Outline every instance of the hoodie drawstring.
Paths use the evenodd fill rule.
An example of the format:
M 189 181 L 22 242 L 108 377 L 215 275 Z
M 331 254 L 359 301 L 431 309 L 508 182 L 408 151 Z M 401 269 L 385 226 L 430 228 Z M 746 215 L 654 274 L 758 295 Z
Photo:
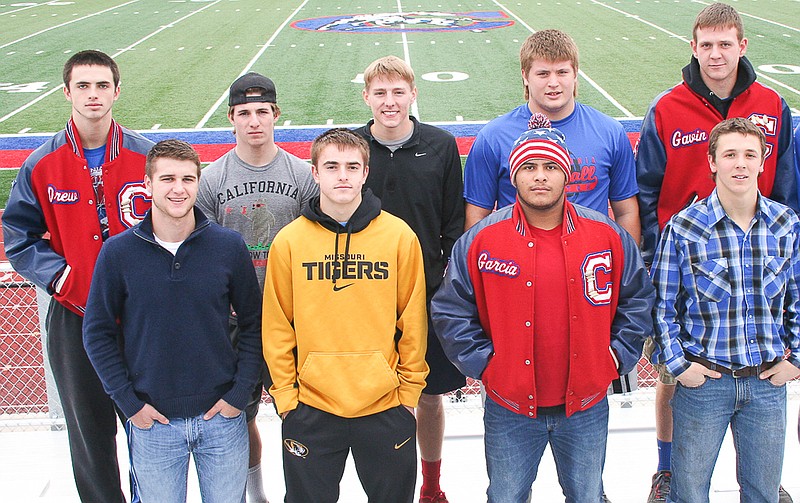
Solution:
M 341 233 L 342 226 L 340 224 L 336 229 L 334 254 L 336 263 L 340 265 L 339 269 L 332 271 L 332 282 L 335 287 L 338 278 L 343 276 L 349 257 L 349 251 L 352 232 L 351 226 L 348 224 L 344 226 L 346 231 L 346 240 L 343 258 L 340 261 L 340 256 L 338 251 L 339 247 L 339 237 Z

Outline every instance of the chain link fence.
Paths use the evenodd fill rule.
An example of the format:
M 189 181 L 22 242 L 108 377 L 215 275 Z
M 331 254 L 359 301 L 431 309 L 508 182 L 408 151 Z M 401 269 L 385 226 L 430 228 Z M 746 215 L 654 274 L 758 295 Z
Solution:
M 14 273 L 6 272 L 0 285 L 0 298 L 2 302 L 0 309 L 0 393 L 0 415 L 23 414 L 34 414 L 47 411 L 45 379 L 40 336 L 35 289 L 29 283 L 19 280 Z
M 46 361 L 41 328 L 39 308 L 42 303 L 37 297 L 37 289 L 11 270 L 7 263 L 0 263 L 0 430 L 20 430 L 43 425 L 58 429 L 63 427 L 61 410 L 52 377 L 46 369 Z M 47 295 L 42 295 L 43 302 L 47 302 Z

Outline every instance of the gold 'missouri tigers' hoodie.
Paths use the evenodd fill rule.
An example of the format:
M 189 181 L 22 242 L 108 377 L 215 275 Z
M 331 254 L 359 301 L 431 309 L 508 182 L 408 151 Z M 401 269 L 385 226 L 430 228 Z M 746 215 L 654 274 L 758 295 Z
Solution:
M 367 188 L 361 204 L 346 224 L 342 225 L 321 211 L 317 196 L 300 217 L 282 229 L 274 239 L 269 254 L 264 292 L 262 337 L 265 359 L 274 383 L 269 389 L 279 413 L 293 410 L 300 402 L 341 417 L 358 417 L 373 414 L 401 405 L 416 407 L 429 370 L 425 360 L 427 340 L 426 293 L 422 253 L 417 237 L 406 223 L 381 209 L 379 200 Z

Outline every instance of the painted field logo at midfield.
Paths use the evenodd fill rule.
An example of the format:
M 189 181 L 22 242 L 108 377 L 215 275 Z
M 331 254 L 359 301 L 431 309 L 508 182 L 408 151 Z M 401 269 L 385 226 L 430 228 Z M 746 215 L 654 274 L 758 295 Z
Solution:
M 331 16 L 307 19 L 294 22 L 292 26 L 297 29 L 311 31 L 324 32 L 355 33 L 419 32 L 442 31 L 468 31 L 481 32 L 486 30 L 506 27 L 515 24 L 505 13 L 497 11 L 486 11 L 458 13 L 416 11 L 418 12 L 396 13 L 366 14 Z

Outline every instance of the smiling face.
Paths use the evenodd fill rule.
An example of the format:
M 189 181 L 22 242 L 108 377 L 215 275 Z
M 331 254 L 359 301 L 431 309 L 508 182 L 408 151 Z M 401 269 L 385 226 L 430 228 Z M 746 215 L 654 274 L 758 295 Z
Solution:
M 708 156 L 710 168 L 715 177 L 716 186 L 721 199 L 733 197 L 751 196 L 758 191 L 758 177 L 764 169 L 764 162 L 761 139 L 754 135 L 733 132 L 720 135 L 718 139 L 715 154 Z
M 554 121 L 563 119 L 573 112 L 575 104 L 575 97 L 577 93 L 577 73 L 569 60 L 553 62 L 537 59 L 532 62 L 527 74 L 523 69 L 522 76 L 523 82 L 528 91 L 528 101 L 530 110 L 534 113 L 539 112 L 545 114 L 549 119 Z
M 89 123 L 102 121 L 106 119 L 110 120 L 112 107 L 119 96 L 120 88 L 114 84 L 114 77 L 111 69 L 107 66 L 93 65 L 77 65 L 72 68 L 69 85 L 64 87 L 64 94 L 66 98 L 72 105 L 72 118 L 81 126 Z
M 193 217 L 192 210 L 196 199 L 199 179 L 198 166 L 190 160 L 182 160 L 166 157 L 161 157 L 153 161 L 151 175 L 145 175 L 145 185 L 152 195 L 152 206 L 153 218 L 160 221 L 169 220 L 175 221 Z
M 732 26 L 726 28 L 720 27 L 697 28 L 691 44 L 693 55 L 698 59 L 702 79 L 709 88 L 722 98 L 727 98 L 732 91 L 738 75 L 738 66 L 740 58 L 745 55 L 747 47 L 747 39 L 743 38 L 739 41 L 737 29 Z
M 417 95 L 416 87 L 412 87 L 410 83 L 400 78 L 390 78 L 383 76 L 376 76 L 363 91 L 363 98 L 372 111 L 374 122 L 371 131 L 373 135 L 383 139 L 401 138 L 410 132 L 413 126 L 409 116 L 410 108 Z

